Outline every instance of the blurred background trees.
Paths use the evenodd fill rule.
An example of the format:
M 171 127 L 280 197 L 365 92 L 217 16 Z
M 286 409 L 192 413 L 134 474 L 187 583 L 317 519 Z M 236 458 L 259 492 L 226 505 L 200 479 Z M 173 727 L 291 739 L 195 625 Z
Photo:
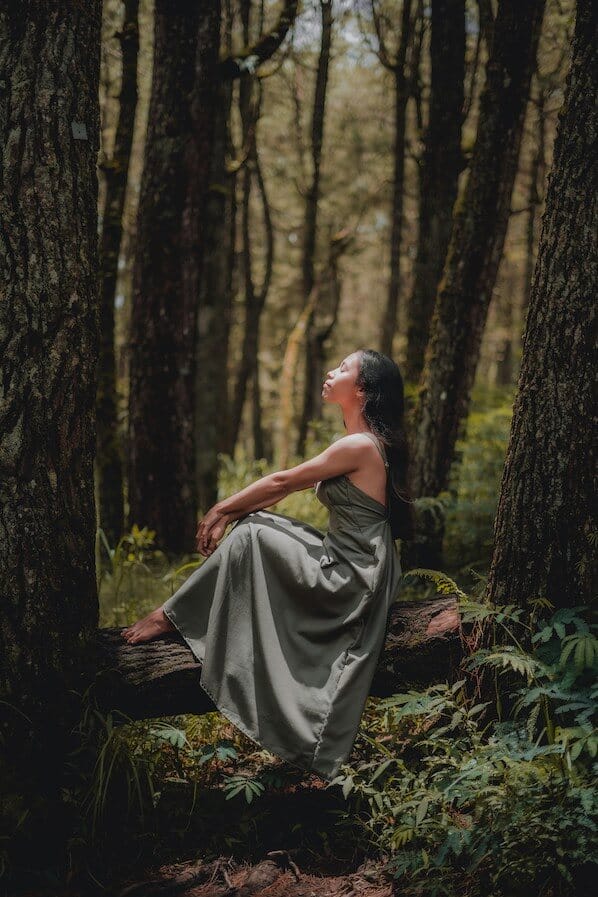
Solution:
M 434 498 L 458 488 L 459 440 L 464 438 L 472 393 L 499 391 L 509 403 L 519 374 L 521 344 L 558 108 L 561 102 L 574 12 L 573 3 L 529 3 L 525 8 L 471 0 L 318 2 L 282 3 L 235 0 L 213 5 L 211 32 L 219 62 L 206 93 L 200 94 L 202 25 L 184 13 L 190 74 L 184 82 L 182 52 L 163 32 L 161 3 L 104 2 L 101 95 L 102 357 L 96 468 L 101 523 L 111 544 L 133 522 L 153 528 L 159 546 L 177 552 L 192 550 L 194 520 L 217 500 L 223 457 L 288 465 L 310 453 L 323 427 L 330 438 L 343 432 L 334 408 L 323 409 L 319 392 L 326 370 L 348 351 L 365 344 L 392 355 L 404 371 L 410 412 L 415 495 Z M 182 127 L 180 151 L 151 175 L 154 157 L 174 135 Z M 419 558 L 440 562 L 443 526 L 421 544 Z M 284 369 L 285 355 L 298 340 L 292 375 Z M 161 98 L 163 64 L 170 74 L 170 94 Z

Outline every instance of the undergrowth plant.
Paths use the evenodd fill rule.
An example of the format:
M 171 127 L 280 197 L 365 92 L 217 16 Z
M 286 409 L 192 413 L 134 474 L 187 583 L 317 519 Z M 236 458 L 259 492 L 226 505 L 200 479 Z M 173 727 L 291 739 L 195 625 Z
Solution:
M 448 492 L 454 500 L 446 502 L 446 513 L 444 547 L 444 566 L 450 570 L 455 570 L 467 565 L 480 565 L 487 569 L 491 558 L 493 541 L 493 528 L 512 413 L 512 397 L 510 389 L 486 390 L 475 390 L 470 413 L 467 419 L 466 437 L 457 440 L 454 463 L 450 472 Z
M 547 601 L 535 601 L 529 611 L 512 606 L 496 606 L 470 599 L 453 584 L 464 626 L 483 627 L 487 638 L 463 660 L 463 677 L 453 683 L 440 683 L 420 691 L 413 690 L 368 704 L 358 738 L 358 760 L 344 765 L 334 784 L 341 786 L 349 807 L 339 812 L 339 823 L 356 837 L 356 824 L 373 849 L 388 856 L 387 869 L 399 880 L 404 894 L 455 895 L 583 894 L 587 883 L 598 871 L 597 837 L 598 815 L 595 780 L 598 737 L 595 723 L 598 646 L 594 627 L 584 618 L 585 607 L 550 612 Z M 485 668 L 496 678 L 496 694 L 510 711 L 499 714 L 494 700 L 480 701 L 475 674 Z M 436 571 L 409 571 L 437 579 L 440 591 L 448 589 L 451 580 Z

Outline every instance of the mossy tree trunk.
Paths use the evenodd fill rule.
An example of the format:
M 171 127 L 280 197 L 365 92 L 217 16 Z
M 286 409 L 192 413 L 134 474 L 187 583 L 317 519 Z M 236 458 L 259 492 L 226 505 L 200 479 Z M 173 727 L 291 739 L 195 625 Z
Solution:
M 157 0 L 155 7 L 154 65 L 146 150 L 139 205 L 131 319 L 128 463 L 129 521 L 156 530 L 158 546 L 182 553 L 193 548 L 197 521 L 197 497 L 195 467 L 194 412 L 195 347 L 203 233 L 202 223 L 212 149 L 216 70 L 218 63 L 220 16 L 220 0 L 197 4 Z
M 414 283 L 408 310 L 407 351 L 405 369 L 405 378 L 416 383 L 421 374 L 438 285 L 441 278 L 451 233 L 453 208 L 457 194 L 459 176 L 464 165 L 461 149 L 461 133 L 464 105 L 465 56 L 465 0 L 432 0 L 430 53 L 431 79 L 428 119 L 424 140 L 424 149 L 420 169 L 420 189 L 418 241 L 414 272 Z
M 464 429 L 487 313 L 495 282 L 509 218 L 511 195 L 518 162 L 523 122 L 543 15 L 544 0 L 501 0 L 494 26 L 492 48 L 487 66 L 485 87 L 481 97 L 477 136 L 464 193 L 455 206 L 453 226 L 443 277 L 437 295 L 414 420 L 412 487 L 416 496 L 435 496 L 447 489 L 457 441 Z M 438 566 L 438 544 L 433 544 L 414 561 L 424 566 Z
M 488 585 L 489 596 L 498 602 L 526 603 L 539 596 L 547 598 L 558 608 L 591 603 L 598 591 L 595 537 L 596 408 L 595 403 L 595 293 L 598 270 L 596 236 L 598 232 L 596 142 L 598 131 L 598 10 L 590 0 L 579 0 L 570 68 L 559 123 L 523 344 L 523 358 L 495 526 L 495 548 Z
M 106 187 L 102 221 L 100 248 L 100 353 L 98 369 L 97 412 L 97 445 L 96 468 L 99 502 L 99 520 L 110 545 L 114 545 L 122 534 L 124 523 L 123 490 L 123 454 L 118 425 L 114 338 L 114 306 L 118 273 L 118 265 L 123 228 L 122 223 L 137 102 L 137 62 L 139 42 L 138 23 L 139 0 L 125 0 L 123 21 L 120 33 L 122 68 L 118 120 L 112 156 L 102 166 Z
M 24 853 L 20 860 L 30 868 L 62 853 L 64 833 L 59 800 L 70 733 L 79 716 L 78 691 L 90 644 L 99 623 L 94 557 L 96 522 L 93 482 L 98 345 L 97 156 L 99 144 L 98 100 L 101 16 L 99 0 L 78 5 L 33 2 L 5 2 L 0 10 L 0 137 L 3 147 L 0 204 L 0 264 L 3 300 L 0 304 L 0 575 L 3 609 L 0 630 L 0 720 L 2 807 L 15 807 L 22 824 L 10 847 L 18 841 Z

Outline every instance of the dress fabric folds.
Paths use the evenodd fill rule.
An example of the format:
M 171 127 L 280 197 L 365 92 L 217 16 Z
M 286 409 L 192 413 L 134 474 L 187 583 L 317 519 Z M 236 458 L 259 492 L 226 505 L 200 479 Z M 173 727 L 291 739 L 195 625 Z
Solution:
M 315 495 L 329 509 L 329 525 L 326 533 L 294 518 L 265 510 L 254 511 L 237 520 L 217 548 L 163 605 L 163 610 L 202 665 L 200 683 L 220 712 L 253 741 L 297 767 L 331 782 L 350 754 L 385 638 L 390 608 L 397 595 L 402 573 L 398 552 L 392 536 L 387 508 L 361 489 L 344 474 L 316 483 Z M 387 506 L 389 495 L 388 464 L 382 450 L 387 470 Z

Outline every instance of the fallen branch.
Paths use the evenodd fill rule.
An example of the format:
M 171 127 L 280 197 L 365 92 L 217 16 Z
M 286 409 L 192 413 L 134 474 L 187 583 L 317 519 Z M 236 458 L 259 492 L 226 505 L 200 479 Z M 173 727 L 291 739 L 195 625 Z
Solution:
M 185 713 L 202 714 L 215 710 L 214 704 L 200 686 L 201 665 L 178 633 L 170 633 L 148 642 L 130 646 L 121 636 L 121 628 L 98 629 L 92 663 L 92 674 L 95 679 L 95 691 L 99 706 L 106 710 L 120 710 L 132 719 L 141 719 Z M 398 603 L 391 609 L 385 644 L 371 688 L 371 695 L 382 697 L 413 687 L 422 687 L 449 678 L 460 662 L 463 652 L 456 599 L 450 596 L 427 601 Z

